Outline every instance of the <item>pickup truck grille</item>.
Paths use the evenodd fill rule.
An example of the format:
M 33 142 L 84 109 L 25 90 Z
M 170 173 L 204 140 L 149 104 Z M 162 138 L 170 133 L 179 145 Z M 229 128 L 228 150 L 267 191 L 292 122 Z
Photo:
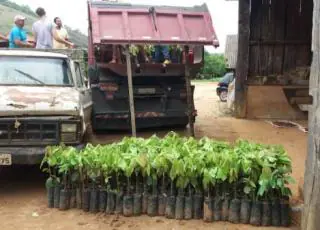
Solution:
M 12 119 L 4 121 L 0 121 L 0 146 L 11 145 L 40 145 L 57 144 L 59 141 L 59 126 L 58 122 L 50 121 L 45 121 L 11 120 Z

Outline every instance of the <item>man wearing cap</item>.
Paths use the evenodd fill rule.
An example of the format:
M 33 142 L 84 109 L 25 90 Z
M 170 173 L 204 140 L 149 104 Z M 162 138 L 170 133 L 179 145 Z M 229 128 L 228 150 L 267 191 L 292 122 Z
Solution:
M 9 48 L 32 48 L 33 46 L 34 45 L 28 42 L 27 41 L 27 36 L 26 32 L 23 28 L 25 23 L 25 17 L 20 15 L 16 15 L 14 19 L 15 25 L 11 31 L 9 37 Z

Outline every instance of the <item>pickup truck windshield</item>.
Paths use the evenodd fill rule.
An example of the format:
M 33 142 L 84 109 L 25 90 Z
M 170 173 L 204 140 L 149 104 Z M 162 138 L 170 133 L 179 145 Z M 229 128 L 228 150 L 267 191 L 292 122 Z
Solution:
M 57 86 L 72 85 L 72 81 L 71 74 L 67 61 L 65 59 L 40 57 L 20 57 L 2 56 L 0 59 L 0 85 L 55 85 Z

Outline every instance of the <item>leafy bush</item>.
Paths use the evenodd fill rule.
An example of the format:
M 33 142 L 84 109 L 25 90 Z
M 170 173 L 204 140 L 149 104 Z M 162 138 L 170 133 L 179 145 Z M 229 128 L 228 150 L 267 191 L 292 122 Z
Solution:
M 197 76 L 196 78 L 199 79 L 213 79 L 221 77 L 226 73 L 226 63 L 225 58 L 223 54 L 210 54 L 209 52 L 205 51 L 204 58 L 204 65 L 200 72 Z
M 77 187 L 87 188 L 92 187 L 102 187 L 109 190 L 120 191 L 123 187 L 128 192 L 138 191 L 143 183 L 151 188 L 153 193 L 157 193 L 159 187 L 163 191 L 169 191 L 174 194 L 175 188 L 184 193 L 187 188 L 189 192 L 204 192 L 208 196 L 215 194 L 233 197 L 247 197 L 253 200 L 265 200 L 288 197 L 292 194 L 287 184 L 294 182 L 290 175 L 292 168 L 290 159 L 282 147 L 258 144 L 240 140 L 233 145 L 205 138 L 198 140 L 191 138 L 181 137 L 172 132 L 162 139 L 154 135 L 148 139 L 126 137 L 121 142 L 103 146 L 99 145 L 95 146 L 89 145 L 80 151 L 73 147 L 59 146 L 48 147 L 41 166 L 50 176 L 50 180 L 63 184 L 65 189 Z
M 34 11 L 32 11 L 30 7 L 27 5 L 21 5 L 17 4 L 14 2 L 7 0 L 0 0 L 0 4 L 11 8 L 22 12 L 28 15 L 32 16 L 37 17 L 37 16 Z

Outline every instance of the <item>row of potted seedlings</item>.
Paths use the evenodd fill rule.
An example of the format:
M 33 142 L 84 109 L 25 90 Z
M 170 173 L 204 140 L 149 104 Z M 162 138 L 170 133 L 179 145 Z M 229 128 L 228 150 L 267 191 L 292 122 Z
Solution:
M 202 219 L 207 222 L 224 221 L 262 226 L 282 226 L 286 227 L 290 225 L 289 210 L 290 212 L 289 199 L 291 193 L 288 185 L 294 181 L 290 178 L 291 168 L 291 161 L 282 147 L 257 144 L 241 140 L 237 141 L 234 145 L 205 138 L 198 140 L 191 138 L 180 137 L 175 133 L 170 133 L 162 139 L 154 136 L 147 139 L 137 138 L 124 138 L 121 142 L 102 146 L 87 145 L 83 150 L 78 150 L 72 147 L 58 146 L 48 147 L 46 155 L 42 163 L 42 167 L 49 175 L 46 185 L 48 197 L 48 207 L 63 210 L 78 208 L 88 212 L 104 212 L 108 214 L 121 214 L 125 216 L 138 216 L 144 214 L 151 216 L 165 216 L 171 219 Z

